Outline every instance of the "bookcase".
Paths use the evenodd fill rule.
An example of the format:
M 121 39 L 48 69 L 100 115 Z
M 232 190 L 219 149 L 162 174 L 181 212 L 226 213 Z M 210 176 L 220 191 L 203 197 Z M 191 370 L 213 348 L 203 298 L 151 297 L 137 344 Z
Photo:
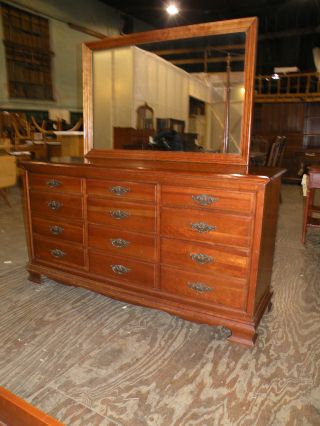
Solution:
M 36 99 L 53 100 L 53 96 L 51 70 L 51 56 L 49 36 L 49 23 L 47 19 L 27 12 L 5 4 L 1 4 L 6 59 L 9 97 L 13 98 Z

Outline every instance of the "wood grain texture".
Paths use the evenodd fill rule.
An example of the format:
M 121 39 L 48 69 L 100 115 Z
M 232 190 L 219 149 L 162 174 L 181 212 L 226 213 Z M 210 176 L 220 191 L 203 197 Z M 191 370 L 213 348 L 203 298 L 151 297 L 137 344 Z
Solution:
M 320 233 L 319 229 L 310 229 L 304 247 L 300 242 L 302 223 L 302 197 L 297 186 L 283 186 L 274 266 L 272 278 L 273 309 L 263 317 L 258 329 L 259 337 L 254 348 L 248 349 L 222 340 L 218 329 L 185 321 L 162 312 L 122 303 L 80 288 L 61 285 L 47 278 L 41 287 L 28 282 L 23 264 L 26 260 L 19 195 L 13 193 L 13 210 L 0 205 L 0 237 L 6 246 L 6 259 L 12 259 L 13 265 L 0 263 L 0 380 L 3 386 L 67 425 L 90 426 L 201 426 L 213 425 L 256 426 L 318 426 L 320 422 L 320 290 Z
M 225 189 L 197 188 L 185 188 L 178 191 L 176 186 L 163 186 L 162 191 L 162 204 L 169 206 L 178 206 L 198 208 L 204 208 L 209 210 L 218 211 L 224 210 L 224 211 L 238 214 L 238 213 L 250 215 L 253 211 L 254 203 L 254 198 L 252 193 L 245 192 L 227 191 Z M 212 197 L 212 201 L 205 204 L 198 201 L 195 197 L 203 195 L 202 196 Z
M 133 232 L 150 233 L 155 233 L 155 207 L 151 205 L 138 204 L 126 202 L 119 200 L 88 197 L 88 220 L 92 223 L 98 223 L 120 229 L 128 229 Z M 117 217 L 117 211 L 124 216 L 121 218 Z
M 23 400 L 0 386 L 0 426 L 11 426 L 9 425 L 17 426 L 63 426 L 62 424 L 51 417 L 32 406 Z
M 87 191 L 88 195 L 97 195 L 110 198 L 117 199 L 117 200 L 122 199 L 130 201 L 134 201 L 138 200 L 140 201 L 155 202 L 155 185 L 131 182 L 122 182 L 122 180 L 120 185 L 118 181 L 113 181 L 107 180 L 105 181 L 89 179 L 87 181 Z
M 145 234 L 138 234 L 133 232 L 129 232 L 122 229 L 121 230 L 110 227 L 102 227 L 101 225 L 89 224 L 88 229 L 88 246 L 115 255 L 128 256 L 138 258 L 141 260 L 152 261 L 156 261 L 156 245 L 154 236 Z M 116 244 L 120 239 L 120 243 Z

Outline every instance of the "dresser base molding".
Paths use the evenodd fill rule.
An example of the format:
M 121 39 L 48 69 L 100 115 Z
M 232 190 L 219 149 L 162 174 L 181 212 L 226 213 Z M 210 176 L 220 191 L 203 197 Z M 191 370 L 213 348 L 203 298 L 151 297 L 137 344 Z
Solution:
M 158 309 L 186 320 L 203 324 L 214 326 L 221 326 L 230 330 L 231 334 L 227 339 L 231 342 L 251 347 L 254 346 L 257 337 L 256 328 L 264 312 L 270 303 L 271 293 L 267 292 L 259 305 L 255 322 L 231 319 L 222 315 L 211 313 L 207 309 L 193 306 L 189 308 L 186 304 L 179 304 L 173 300 L 167 299 L 162 295 L 158 297 L 154 295 L 149 295 L 145 293 L 141 296 L 136 291 L 119 287 L 114 283 L 105 281 L 98 281 L 88 277 L 75 275 L 69 272 L 62 271 L 44 266 L 35 264 L 30 264 L 26 267 L 29 273 L 29 280 L 38 284 L 41 283 L 41 275 L 60 283 L 88 289 L 114 299 L 150 308 Z

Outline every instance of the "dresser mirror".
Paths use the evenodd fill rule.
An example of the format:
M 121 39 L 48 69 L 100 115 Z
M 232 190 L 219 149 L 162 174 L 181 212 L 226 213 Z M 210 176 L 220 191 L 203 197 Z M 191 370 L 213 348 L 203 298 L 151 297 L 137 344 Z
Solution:
M 241 164 L 248 164 L 248 150 L 251 122 L 256 36 L 256 17 L 236 20 L 217 22 L 139 33 L 87 43 L 83 49 L 85 141 L 85 150 L 87 157 L 104 156 L 119 158 L 159 159 L 177 161 L 210 162 Z M 137 120 L 137 111 L 143 111 L 146 105 L 153 118 L 148 115 L 141 121 Z

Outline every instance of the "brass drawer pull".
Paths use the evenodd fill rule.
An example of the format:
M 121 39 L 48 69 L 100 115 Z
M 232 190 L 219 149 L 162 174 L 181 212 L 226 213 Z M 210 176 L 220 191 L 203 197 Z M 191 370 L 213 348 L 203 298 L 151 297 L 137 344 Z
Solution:
M 204 206 L 210 205 L 215 202 L 216 202 L 220 199 L 206 194 L 201 194 L 199 195 L 192 195 L 192 200 L 196 201 L 199 205 Z
M 115 187 L 111 187 L 110 190 L 112 193 L 118 196 L 121 196 L 127 193 L 128 191 L 129 193 L 129 188 L 124 187 L 120 186 L 113 186 Z
M 130 242 L 120 238 L 116 239 L 111 239 L 111 243 L 114 247 L 119 248 L 123 248 L 129 245 L 130 243 Z
M 56 258 L 61 258 L 65 256 L 67 254 L 62 251 L 63 250 L 58 249 L 54 249 L 50 251 L 52 256 Z
M 125 274 L 131 271 L 131 269 L 119 264 L 115 264 L 117 265 L 110 265 L 112 269 L 113 272 L 121 275 L 124 274 Z
M 52 225 L 54 226 L 49 226 L 49 228 L 50 232 L 54 235 L 61 235 L 64 231 L 65 230 L 61 227 L 57 225 Z
M 188 282 L 187 286 L 191 289 L 197 292 L 198 293 L 204 293 L 213 291 L 213 288 L 209 287 L 205 284 L 200 282 Z
M 216 226 L 212 226 L 203 222 L 197 222 L 195 223 L 191 223 L 191 226 L 193 230 L 198 232 L 200 233 L 204 233 L 209 232 L 215 230 L 216 230 Z
M 52 209 L 52 210 L 56 210 L 60 209 L 63 205 L 64 204 L 60 202 L 55 200 L 52 200 L 48 202 L 48 207 Z
M 202 265 L 205 264 L 212 263 L 214 260 L 212 256 L 209 256 L 205 254 L 201 253 L 190 253 L 190 256 L 194 262 L 195 262 Z
M 49 187 L 51 188 L 55 188 L 61 186 L 62 184 L 61 182 L 55 179 L 52 179 L 46 182 Z
M 130 215 L 126 212 L 121 210 L 112 210 L 111 209 L 110 214 L 114 219 L 121 220 L 126 218 Z

